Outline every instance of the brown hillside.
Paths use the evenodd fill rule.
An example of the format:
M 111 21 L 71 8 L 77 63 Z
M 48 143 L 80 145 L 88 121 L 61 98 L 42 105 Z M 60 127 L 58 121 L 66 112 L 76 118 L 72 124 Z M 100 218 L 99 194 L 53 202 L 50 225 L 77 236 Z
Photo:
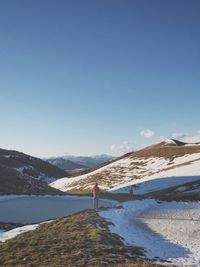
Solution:
M 152 261 L 140 258 L 143 256 L 143 252 L 142 248 L 125 246 L 118 235 L 110 233 L 109 228 L 109 224 L 94 211 L 92 210 L 85 210 L 84 212 L 58 219 L 54 221 L 40 225 L 37 229 L 20 235 L 0 245 L 0 266 L 19 266 L 34 267 L 38 266 L 45 267 L 45 266 L 52 267 L 80 267 L 108 267 L 145 267 L 162 266 L 161 264 L 157 264 Z
M 56 178 L 67 177 L 66 172 L 51 164 L 38 158 L 30 156 L 20 152 L 11 150 L 0 149 L 0 163 L 5 166 L 13 168 L 16 168 L 24 166 L 31 166 L 37 170 L 39 172 L 45 173 L 47 176 L 51 176 Z
M 64 194 L 61 192 L 53 188 L 49 187 L 45 179 L 49 177 L 58 179 L 56 178 L 67 177 L 66 172 L 40 159 L 24 154 L 20 152 L 10 150 L 0 149 L 0 194 Z M 22 168 L 21 172 L 16 168 Z
M 131 158 L 136 157 L 141 158 L 158 157 L 162 157 L 164 158 L 173 160 L 176 157 L 185 156 L 183 155 L 189 154 L 200 153 L 200 145 L 195 144 L 193 145 L 189 145 L 179 141 L 175 141 L 178 143 L 176 144 L 167 144 L 164 142 L 151 146 L 136 152 L 130 156 Z
M 47 183 L 34 179 L 29 177 L 28 180 L 24 175 L 24 177 L 21 175 L 16 171 L 10 168 L 4 166 L 0 164 L 0 195 L 3 194 L 34 194 L 38 195 L 47 194 L 55 195 L 64 194 L 64 193 L 60 191 L 48 186 Z

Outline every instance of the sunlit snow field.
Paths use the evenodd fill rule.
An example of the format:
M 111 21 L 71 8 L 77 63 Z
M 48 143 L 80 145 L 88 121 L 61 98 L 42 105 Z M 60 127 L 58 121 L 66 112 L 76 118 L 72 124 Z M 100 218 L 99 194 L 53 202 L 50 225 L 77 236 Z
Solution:
M 112 209 L 100 212 L 100 215 L 113 223 L 110 227 L 111 232 L 115 233 L 123 237 L 126 244 L 142 247 L 145 249 L 145 253 L 148 258 L 155 259 L 164 259 L 182 267 L 189 266 L 200 266 L 200 202 L 157 202 L 151 199 L 146 200 L 131 201 L 123 203 L 123 204 L 121 209 Z

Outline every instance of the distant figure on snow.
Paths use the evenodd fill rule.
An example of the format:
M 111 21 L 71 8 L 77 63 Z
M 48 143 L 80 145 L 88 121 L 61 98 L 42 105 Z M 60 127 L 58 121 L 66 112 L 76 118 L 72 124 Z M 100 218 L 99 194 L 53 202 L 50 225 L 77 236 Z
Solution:
M 133 196 L 133 190 L 134 186 L 132 185 L 131 184 L 129 191 L 130 195 Z
M 99 199 L 100 188 L 98 187 L 98 183 L 97 183 L 93 186 L 92 190 L 93 196 L 93 201 L 94 209 L 98 209 L 98 205 Z
M 134 184 L 130 186 L 129 191 L 130 195 L 133 196 L 134 194 L 135 193 L 136 193 L 137 186 L 138 185 Z

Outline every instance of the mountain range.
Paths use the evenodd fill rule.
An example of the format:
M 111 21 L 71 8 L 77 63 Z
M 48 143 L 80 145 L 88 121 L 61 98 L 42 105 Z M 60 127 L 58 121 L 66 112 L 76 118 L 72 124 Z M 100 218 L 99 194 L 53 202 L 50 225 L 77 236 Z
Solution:
M 84 169 L 88 168 L 87 167 L 78 163 L 72 161 L 67 159 L 65 159 L 61 157 L 58 157 L 54 158 L 46 159 L 46 161 L 53 165 L 54 165 L 60 168 L 60 169 L 67 170 Z
M 114 157 L 109 155 L 103 154 L 102 155 L 86 156 L 71 156 L 73 155 L 58 157 L 53 157 L 45 159 L 48 162 L 60 168 L 65 170 L 82 169 L 92 168 L 97 167 L 97 166 L 106 162 L 108 162 L 114 159 Z
M 65 156 L 62 158 L 69 160 L 70 160 L 78 164 L 86 166 L 88 168 L 92 168 L 109 161 L 114 159 L 114 157 L 110 155 L 104 154 L 100 155 L 88 156 Z

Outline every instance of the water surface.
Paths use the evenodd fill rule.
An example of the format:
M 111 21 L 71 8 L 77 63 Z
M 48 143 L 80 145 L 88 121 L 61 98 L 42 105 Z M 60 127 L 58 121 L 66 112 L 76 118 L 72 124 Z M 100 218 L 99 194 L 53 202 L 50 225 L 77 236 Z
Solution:
M 64 216 L 72 214 L 80 211 L 85 209 L 89 209 L 93 208 L 93 199 L 88 197 L 77 197 L 71 196 L 73 197 L 45 196 L 21 196 L 23 197 L 18 197 L 11 199 L 4 199 L 0 201 L 0 222 L 6 222 L 25 223 L 23 224 L 30 223 L 35 223 L 47 220 Z M 99 200 L 99 207 L 104 206 L 106 207 L 111 206 L 115 203 L 113 201 L 105 200 Z

